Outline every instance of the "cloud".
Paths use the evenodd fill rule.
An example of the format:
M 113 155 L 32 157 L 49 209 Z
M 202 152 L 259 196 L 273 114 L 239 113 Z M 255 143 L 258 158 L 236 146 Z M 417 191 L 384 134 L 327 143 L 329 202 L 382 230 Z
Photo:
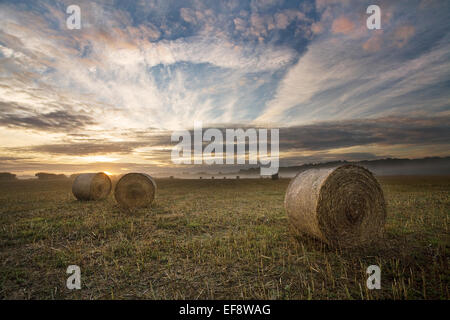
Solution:
M 292 165 L 307 162 L 317 162 L 341 160 L 365 160 L 389 157 L 402 157 L 405 150 L 414 149 L 415 153 L 408 153 L 413 157 L 421 157 L 433 155 L 448 156 L 445 152 L 449 147 L 448 137 L 450 133 L 450 115 L 443 117 L 419 117 L 395 117 L 371 119 L 361 119 L 357 121 L 332 121 L 313 124 L 280 128 L 280 158 L 282 165 Z M 43 168 L 67 171 L 83 168 L 96 168 L 102 166 L 120 171 L 124 168 L 142 168 L 155 171 L 158 166 L 169 170 L 176 170 L 170 158 L 172 148 L 176 143 L 170 141 L 171 132 L 156 131 L 150 134 L 146 131 L 125 133 L 122 141 L 110 141 L 91 139 L 82 135 L 71 135 L 76 138 L 70 142 L 38 145 L 18 148 L 3 148 L 4 152 L 27 155 L 22 157 L 0 156 L 0 170 L 43 170 Z M 233 169 L 233 165 L 228 168 L 217 166 L 208 168 L 213 170 Z M 233 124 L 231 128 L 249 129 L 246 125 Z M 59 160 L 52 163 L 47 160 L 46 153 Z M 79 166 L 65 161 L 77 158 Z M 219 125 L 224 135 L 225 128 L 230 128 L 229 125 Z M 187 171 L 195 168 L 183 166 Z
M 245 31 L 247 27 L 247 22 L 243 19 L 239 17 L 235 18 L 234 18 L 233 22 L 234 22 L 235 29 L 238 31 Z
M 312 124 L 298 125 L 279 128 L 280 146 L 280 151 L 319 151 L 330 150 L 353 147 L 363 147 L 369 145 L 387 146 L 404 145 L 412 145 L 419 146 L 440 144 L 445 145 L 449 145 L 448 137 L 450 133 L 450 113 L 449 115 L 440 117 L 429 117 L 423 116 L 411 117 L 401 116 L 383 117 L 368 119 L 329 121 L 317 122 Z M 253 127 L 248 124 L 234 124 L 230 125 L 223 124 L 213 126 L 220 129 L 224 137 L 226 135 L 225 128 L 241 128 L 245 130 Z M 203 132 L 207 130 L 210 127 L 203 127 Z M 191 129 L 190 131 L 192 138 L 194 133 Z
M 136 151 L 150 149 L 153 154 L 158 149 L 164 149 L 171 145 L 171 131 L 162 131 L 157 129 L 149 128 L 143 131 L 133 130 L 122 132 L 110 131 L 112 132 L 104 132 L 105 136 L 109 136 L 111 140 L 107 139 L 101 139 L 93 133 L 92 136 L 88 130 L 85 134 L 80 134 L 76 133 L 67 135 L 67 138 L 60 142 L 55 143 L 43 144 L 14 148 L 5 148 L 6 151 L 21 152 L 36 154 L 48 154 L 57 155 L 80 156 L 114 154 L 129 155 Z
M 345 17 L 340 17 L 334 21 L 332 25 L 332 32 L 335 33 L 340 33 L 347 34 L 353 31 L 355 27 L 354 23 L 347 18 Z
M 323 32 L 324 27 L 323 26 L 320 22 L 315 22 L 317 23 L 313 23 L 311 27 L 311 31 L 315 34 L 319 34 Z
M 394 34 L 394 36 L 395 42 L 397 47 L 401 48 L 405 46 L 408 42 L 414 35 L 415 34 L 415 30 L 414 26 L 400 26 L 402 27 L 398 27 Z
M 293 149 L 306 150 L 310 151 L 317 150 L 327 150 L 374 144 L 379 146 L 386 145 L 433 145 L 437 144 L 448 145 L 449 143 L 447 138 L 450 134 L 450 116 L 436 118 L 419 118 L 397 117 L 370 119 L 360 119 L 356 121 L 334 121 L 318 123 L 309 125 L 295 126 L 280 129 L 280 150 Z
M 91 155 L 101 155 L 113 153 L 123 153 L 121 154 L 131 153 L 135 149 L 139 147 L 147 146 L 147 144 L 143 142 L 128 141 L 124 142 L 113 142 L 81 143 L 71 143 L 61 144 L 63 143 L 41 145 L 20 149 L 23 151 L 28 151 L 41 153 L 56 154 L 80 156 Z
M 20 157 L 14 157 L 2 156 L 1 158 L 0 156 L 0 161 L 12 161 L 23 160 L 30 159 L 32 158 Z
M 271 75 L 289 66 L 297 57 L 296 51 L 288 46 L 276 46 L 270 43 L 249 43 L 235 40 L 216 32 L 220 25 L 207 36 L 196 35 L 165 39 L 165 31 L 156 27 L 157 22 L 140 25 L 132 25 L 132 16 L 119 10 L 103 9 L 102 14 L 108 17 L 97 29 L 92 23 L 78 32 L 70 32 L 66 30 L 53 30 L 49 20 L 38 18 L 35 12 L 19 12 L 12 6 L 8 6 L 2 24 L 4 32 L 0 39 L 20 39 L 21 43 L 9 41 L 7 56 L 22 53 L 28 60 L 16 58 L 7 64 L 13 73 L 7 82 L 8 94 L 1 95 L 3 102 L 23 105 L 28 107 L 32 104 L 44 114 L 61 111 L 57 104 L 61 99 L 76 109 L 93 113 L 95 117 L 101 117 L 102 121 L 97 123 L 98 128 L 113 126 L 140 128 L 151 126 L 160 126 L 173 129 L 183 127 L 187 122 L 192 123 L 192 117 L 206 121 L 226 121 L 231 117 L 249 117 L 245 112 L 238 112 L 238 101 L 259 100 L 258 96 L 254 94 L 265 81 L 275 81 Z M 182 16 L 190 15 L 202 23 L 210 23 L 214 14 L 210 9 L 200 10 L 181 8 Z M 22 74 L 33 72 L 33 80 L 29 77 L 25 83 L 14 83 L 19 69 Z M 244 81 L 247 85 L 238 87 L 236 83 L 243 82 L 249 73 L 260 77 L 256 82 Z M 15 25 L 19 21 L 39 21 L 37 25 L 22 24 L 20 28 Z M 46 88 L 37 94 L 35 82 L 39 88 Z M 191 85 L 191 78 L 195 78 L 195 86 Z M 88 17 L 90 21 L 96 21 L 96 17 Z M 252 105 L 244 107 L 256 108 Z
M 153 164 L 122 162 L 104 162 L 100 161 L 88 163 L 80 163 L 60 162 L 58 163 L 42 161 L 39 162 L 35 161 L 25 161 L 5 163 L 0 161 L 0 166 L 1 170 L 22 174 L 26 174 L 32 176 L 37 172 L 44 172 L 63 173 L 68 174 L 84 172 L 100 172 L 104 171 L 113 172 L 114 174 L 118 174 L 132 172 L 141 172 L 159 176 L 163 175 L 168 176 L 168 172 L 172 173 L 178 169 L 176 168 L 169 168 L 159 167 Z
M 296 64 L 285 74 L 272 98 L 266 102 L 265 111 L 255 119 L 255 123 L 277 123 L 281 126 L 309 123 L 315 121 L 385 116 L 406 113 L 411 114 L 425 110 L 431 113 L 444 112 L 448 109 L 449 92 L 444 89 L 444 83 L 448 82 L 449 58 L 450 46 L 448 41 L 450 34 L 442 28 L 437 32 L 434 24 L 430 19 L 414 28 L 422 30 L 415 33 L 415 41 L 401 48 L 391 40 L 399 39 L 403 45 L 407 38 L 412 39 L 413 29 L 384 24 L 383 31 L 364 31 L 356 30 L 346 36 L 340 36 L 330 31 L 325 31 L 317 36 L 308 46 L 308 50 L 301 56 Z M 398 24 L 405 25 L 406 18 L 400 15 Z M 444 24 L 445 16 L 439 16 L 440 21 Z M 327 16 L 322 24 L 332 18 Z
M 382 49 L 383 39 L 381 35 L 376 35 L 374 36 L 373 36 L 365 42 L 363 44 L 363 49 L 368 52 L 376 52 Z
M 316 7 L 320 10 L 322 10 L 327 7 L 335 5 L 346 6 L 350 3 L 350 0 L 316 0 Z
M 40 113 L 34 110 L 24 108 L 14 104 L 8 104 L 0 102 L 0 126 L 14 127 L 18 127 L 48 131 L 63 131 L 76 129 L 79 130 L 86 126 L 96 124 L 96 121 L 88 115 L 78 113 L 74 113 L 68 110 L 61 110 L 44 113 Z M 16 112 L 20 110 L 20 114 Z
M 285 29 L 289 24 L 290 23 L 289 18 L 286 14 L 281 13 L 277 13 L 275 16 L 275 20 L 276 26 L 278 29 Z
M 276 48 L 266 45 L 261 45 L 257 47 L 249 46 L 242 44 L 236 44 L 216 38 L 199 38 L 187 38 L 183 40 L 171 41 L 161 41 L 157 44 L 147 44 L 140 49 L 144 52 L 143 56 L 139 56 L 138 51 L 125 51 L 117 53 L 111 52 L 111 57 L 118 57 L 109 61 L 120 64 L 126 63 L 129 59 L 125 54 L 130 54 L 129 60 L 134 61 L 140 61 L 139 59 L 143 58 L 149 67 L 161 64 L 168 65 L 183 61 L 195 63 L 209 63 L 218 67 L 258 71 L 272 70 L 280 68 L 293 61 L 295 53 L 287 48 Z
M 189 8 L 181 8 L 180 10 L 180 14 L 184 21 L 192 23 L 196 22 L 195 11 Z
M 0 128 L 3 146 L 12 147 L 2 157 L 33 157 L 36 162 L 68 163 L 78 161 L 100 161 L 102 155 L 111 154 L 122 163 L 150 161 L 157 166 L 167 160 L 167 136 L 160 137 L 153 131 L 156 127 L 166 136 L 166 130 L 190 128 L 195 120 L 202 120 L 204 124 L 221 123 L 228 128 L 239 122 L 249 126 L 280 127 L 290 140 L 282 142 L 295 153 L 309 152 L 311 157 L 349 154 L 353 157 L 414 152 L 423 147 L 435 155 L 444 144 L 436 135 L 436 131 L 449 135 L 438 121 L 432 120 L 429 128 L 418 123 L 419 117 L 448 117 L 450 93 L 447 89 L 450 69 L 449 4 L 422 6 L 414 15 L 410 14 L 415 5 L 404 2 L 381 1 L 383 31 L 368 30 L 365 26 L 365 3 L 358 1 L 319 0 L 299 2 L 261 1 L 216 3 L 168 1 L 143 1 L 125 6 L 111 2 L 81 3 L 83 17 L 82 30 L 66 30 L 66 2 L 17 4 L 7 0 L 0 4 L 0 109 Z M 389 126 L 389 118 L 397 119 L 398 131 Z M 407 144 L 403 151 L 392 147 Z M 404 118 L 412 119 L 409 128 L 405 123 Z M 391 133 L 391 139 L 384 132 Z

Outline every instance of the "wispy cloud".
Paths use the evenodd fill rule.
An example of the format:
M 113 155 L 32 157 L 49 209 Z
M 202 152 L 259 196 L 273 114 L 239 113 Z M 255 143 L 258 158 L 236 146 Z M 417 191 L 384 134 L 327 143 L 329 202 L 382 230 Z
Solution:
M 40 162 L 60 168 L 59 163 L 74 164 L 101 161 L 101 156 L 116 165 L 130 162 L 157 166 L 169 163 L 167 150 L 170 130 L 191 128 L 195 120 L 201 120 L 206 126 L 215 123 L 230 127 L 238 125 L 280 127 L 285 159 L 334 158 L 345 155 L 374 157 L 387 154 L 440 154 L 436 145 L 446 145 L 438 134 L 449 134 L 441 127 L 449 117 L 450 44 L 450 4 L 430 1 L 381 1 L 382 30 L 367 30 L 365 23 L 367 1 L 308 0 L 297 2 L 283 0 L 204 2 L 192 1 L 148 1 L 118 3 L 109 1 L 81 2 L 82 30 L 68 30 L 65 25 L 67 1 L 14 2 L 7 1 L 0 3 L 0 130 L 3 148 L 1 155 L 5 164 L 28 162 L 30 168 Z M 46 161 L 50 154 L 53 161 Z
M 381 116 L 392 114 L 414 113 L 425 109 L 429 112 L 437 113 L 449 110 L 450 91 L 444 89 L 450 77 L 450 35 L 448 31 L 434 29 L 437 22 L 448 26 L 448 14 L 443 14 L 433 17 L 434 21 L 423 20 L 417 21 L 409 21 L 410 8 L 401 2 L 396 9 L 397 17 L 389 23 L 385 21 L 382 32 L 367 30 L 358 12 L 348 11 L 345 17 L 340 13 L 351 6 L 344 3 L 340 11 L 338 2 L 320 1 L 321 8 L 325 8 L 322 15 L 322 24 L 330 27 L 329 31 L 322 33 L 308 46 L 308 50 L 288 72 L 281 81 L 273 99 L 267 102 L 265 111 L 257 118 L 258 122 L 274 121 L 293 124 L 315 121 Z M 394 10 L 391 5 L 387 5 L 388 10 Z M 360 3 L 356 8 L 365 9 Z M 333 7 L 333 11 L 329 10 L 330 2 Z M 410 23 L 418 24 L 417 28 Z M 428 12 L 424 16 L 435 13 Z

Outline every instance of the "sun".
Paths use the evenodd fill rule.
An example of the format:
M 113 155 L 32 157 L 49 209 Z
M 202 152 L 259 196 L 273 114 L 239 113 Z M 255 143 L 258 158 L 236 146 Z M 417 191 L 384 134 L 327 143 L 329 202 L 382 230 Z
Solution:
M 110 176 L 113 174 L 107 171 L 104 171 L 102 172 L 109 176 Z

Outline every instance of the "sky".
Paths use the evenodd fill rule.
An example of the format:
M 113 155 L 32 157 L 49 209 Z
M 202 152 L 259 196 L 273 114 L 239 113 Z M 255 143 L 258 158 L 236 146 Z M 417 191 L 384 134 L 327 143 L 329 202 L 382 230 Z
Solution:
M 155 0 L 125 1 L 2 1 L 0 5 L 0 170 L 29 176 L 39 171 L 62 173 L 105 171 L 118 174 L 130 171 L 161 172 L 193 169 L 189 165 L 175 166 L 170 158 L 172 148 L 171 133 L 175 130 L 192 129 L 195 121 L 202 121 L 205 128 L 280 128 L 280 165 L 285 166 L 314 162 L 340 160 L 369 160 L 389 157 L 410 158 L 450 156 L 450 2 L 433 0 L 383 1 L 340 0 L 180 1 Z M 377 4 L 381 10 L 381 30 L 369 30 L 366 25 L 368 5 Z M 81 10 L 81 29 L 68 29 L 66 8 L 77 4 Z

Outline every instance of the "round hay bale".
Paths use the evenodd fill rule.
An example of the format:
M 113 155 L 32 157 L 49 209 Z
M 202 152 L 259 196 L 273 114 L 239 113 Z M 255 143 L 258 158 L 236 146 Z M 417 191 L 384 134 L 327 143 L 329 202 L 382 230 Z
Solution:
M 120 206 L 125 209 L 130 209 L 146 207 L 151 204 L 155 197 L 156 191 L 156 184 L 152 177 L 143 173 L 128 173 L 121 177 L 117 183 L 115 189 L 115 198 L 119 205 Z
M 103 171 L 98 173 L 89 173 L 79 174 L 75 179 L 72 186 L 72 191 L 75 197 L 79 200 L 98 200 L 106 198 L 110 194 L 112 186 L 110 178 Z
M 386 205 L 381 187 L 371 172 L 364 168 L 353 165 L 345 165 L 339 167 L 308 170 L 298 173 L 289 184 L 285 197 L 285 207 L 294 231 L 319 239 L 332 246 L 348 247 L 357 246 L 369 243 L 383 236 L 386 216 Z

